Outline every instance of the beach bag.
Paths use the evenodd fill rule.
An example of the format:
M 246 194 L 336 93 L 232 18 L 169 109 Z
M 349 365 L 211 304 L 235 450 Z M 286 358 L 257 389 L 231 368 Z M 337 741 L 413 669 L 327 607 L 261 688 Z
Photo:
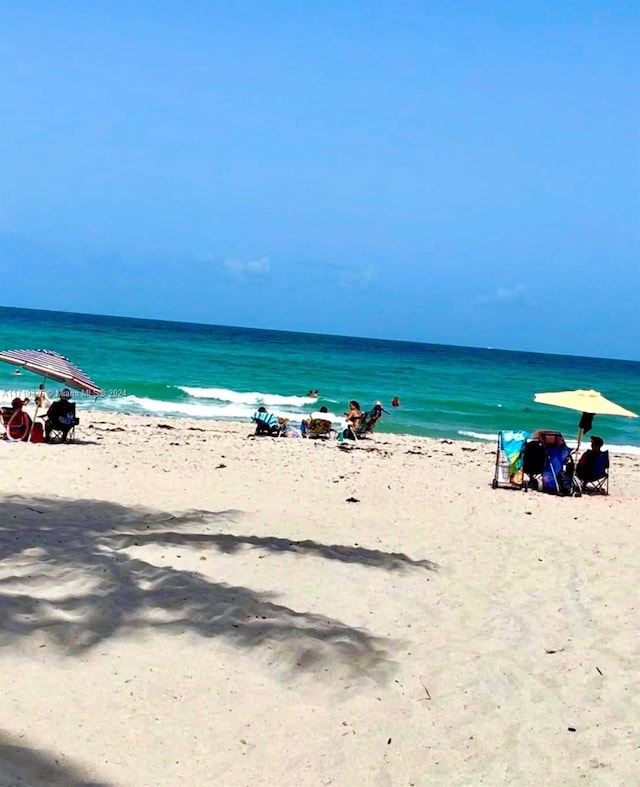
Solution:
M 31 432 L 30 438 L 30 442 L 35 443 L 41 443 L 45 442 L 44 432 L 42 424 L 36 421 L 33 426 Z

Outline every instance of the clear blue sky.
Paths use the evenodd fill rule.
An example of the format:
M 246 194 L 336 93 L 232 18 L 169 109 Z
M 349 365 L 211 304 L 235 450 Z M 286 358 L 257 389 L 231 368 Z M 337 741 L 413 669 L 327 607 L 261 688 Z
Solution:
M 150 1 L 120 0 L 0 0 L 0 268 L 3 305 L 68 310 L 316 332 L 640 359 L 640 176 L 638 52 L 640 5 L 620 0 L 564 0 L 558 3 L 323 0 Z

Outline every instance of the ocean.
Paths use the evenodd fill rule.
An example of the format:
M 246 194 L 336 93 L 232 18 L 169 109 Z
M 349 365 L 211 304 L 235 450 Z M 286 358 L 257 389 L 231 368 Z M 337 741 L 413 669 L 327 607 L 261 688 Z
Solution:
M 500 429 L 560 429 L 568 440 L 576 435 L 579 413 L 534 403 L 534 392 L 592 388 L 632 411 L 640 412 L 640 362 L 313 334 L 0 307 L 0 350 L 49 348 L 66 356 L 98 383 L 105 393 L 96 399 L 76 395 L 80 408 L 147 414 L 169 418 L 178 416 L 247 422 L 259 404 L 296 420 L 325 404 L 333 412 L 342 413 L 353 398 L 366 410 L 379 400 L 387 412 L 376 427 L 376 431 L 452 439 L 494 442 Z M 640 419 L 597 415 L 593 429 L 613 452 L 640 454 Z M 15 367 L 0 362 L 0 398 L 5 403 L 16 395 L 31 395 L 42 379 L 28 372 L 15 375 Z M 46 386 L 52 396 L 60 386 L 51 381 Z M 320 393 L 317 400 L 306 395 L 314 389 Z M 392 398 L 398 397 L 399 407 L 391 407 Z

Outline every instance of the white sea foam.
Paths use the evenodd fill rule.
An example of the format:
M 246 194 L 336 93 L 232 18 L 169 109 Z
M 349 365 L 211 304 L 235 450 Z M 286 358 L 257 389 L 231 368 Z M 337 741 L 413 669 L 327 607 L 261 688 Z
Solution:
M 222 404 L 213 404 L 193 402 L 174 402 L 158 400 L 145 397 L 129 396 L 116 399 L 97 400 L 99 409 L 123 412 L 141 413 L 158 416 L 181 416 L 197 418 L 246 420 L 250 420 L 257 407 L 234 403 Z M 295 422 L 300 419 L 300 413 L 292 413 L 280 408 L 274 408 L 270 411 L 279 416 L 286 417 Z
M 627 445 L 623 445 L 607 444 L 605 447 L 613 454 L 623 454 L 627 455 L 640 456 L 640 447 Z
M 254 406 L 260 405 L 302 407 L 317 402 L 316 398 L 304 396 L 285 396 L 277 394 L 257 392 L 240 392 L 229 389 L 178 386 L 179 390 L 194 398 L 205 399 L 213 399 L 224 402 Z
M 464 437 L 470 437 L 474 439 L 486 441 L 497 442 L 497 434 L 480 433 L 472 431 L 458 430 L 456 433 Z
M 605 447 L 612 454 L 640 456 L 640 447 L 629 445 L 619 445 L 607 443 Z M 497 443 L 497 434 L 480 433 L 472 431 L 458 430 L 458 434 L 464 437 L 468 437 L 479 440 L 495 443 Z M 574 450 L 577 446 L 577 440 L 566 439 L 566 444 Z M 583 439 L 581 446 L 583 449 L 589 447 L 589 436 Z

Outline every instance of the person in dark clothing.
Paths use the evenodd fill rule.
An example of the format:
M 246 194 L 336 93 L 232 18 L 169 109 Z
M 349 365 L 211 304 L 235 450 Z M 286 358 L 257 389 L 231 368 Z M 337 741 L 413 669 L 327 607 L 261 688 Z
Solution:
M 608 467 L 608 453 L 602 452 L 603 440 L 600 436 L 591 436 L 591 448 L 585 451 L 581 457 L 577 465 L 576 472 L 577 477 L 583 482 L 596 480 L 604 476 Z
M 68 434 L 75 424 L 75 403 L 71 402 L 71 391 L 67 388 L 60 390 L 59 399 L 52 403 L 47 412 L 47 417 L 45 423 L 45 440 L 49 443 L 52 430 L 60 431 L 62 435 L 62 441 L 66 442 Z
M 370 415 L 372 419 L 378 420 L 382 416 L 382 412 L 388 414 L 388 411 L 385 410 L 380 401 L 376 401 L 371 411 Z

